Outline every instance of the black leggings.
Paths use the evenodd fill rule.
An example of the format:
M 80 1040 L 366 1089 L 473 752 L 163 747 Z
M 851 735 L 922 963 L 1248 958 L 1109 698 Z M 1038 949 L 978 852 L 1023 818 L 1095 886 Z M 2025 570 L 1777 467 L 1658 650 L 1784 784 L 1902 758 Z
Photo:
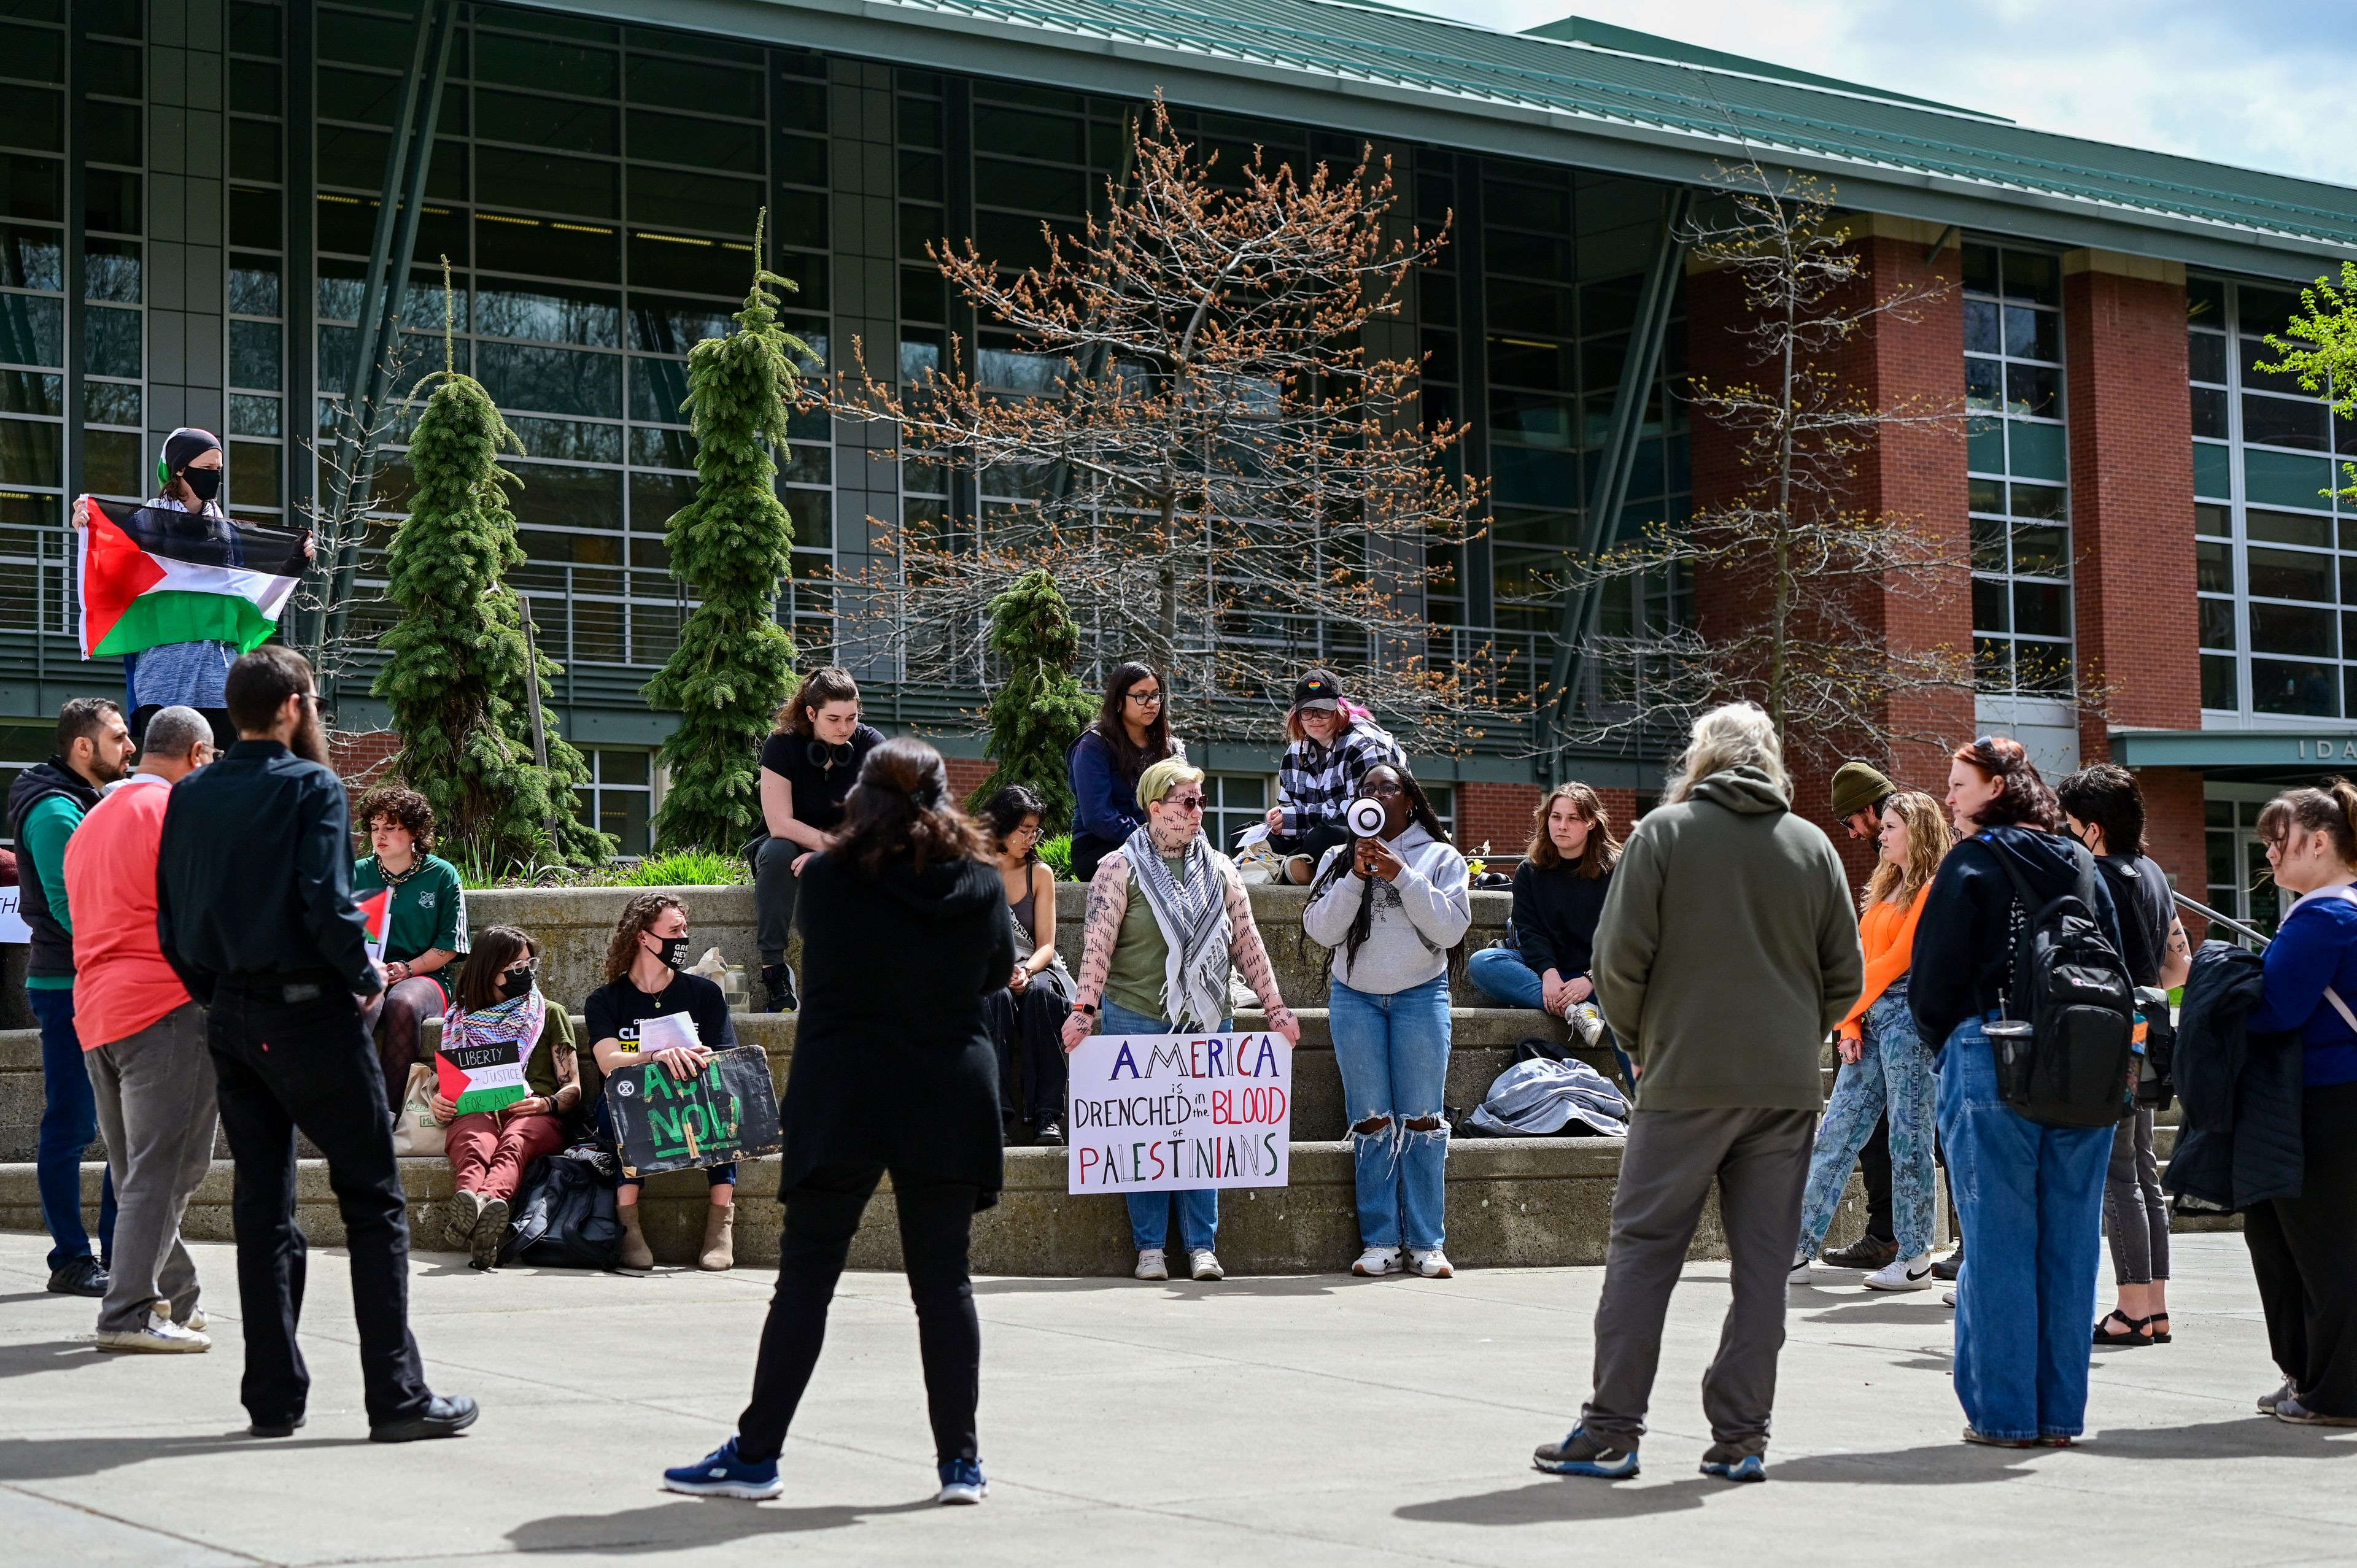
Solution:
M 2357 1232 L 2357 1142 L 2349 1132 L 2357 1112 L 2357 1083 L 2306 1089 L 2302 1112 L 2303 1165 L 2301 1196 L 2272 1199 L 2244 1210 L 2245 1238 L 2262 1302 L 2274 1360 L 2298 1390 L 2301 1404 L 2324 1414 L 2357 1417 L 2357 1251 L 2349 1242 Z
M 372 1034 L 385 1083 L 387 1104 L 397 1118 L 413 1063 L 432 1060 L 422 1046 L 423 1022 L 428 1016 L 442 1017 L 447 1000 L 438 974 L 414 976 L 392 985 L 371 1004 L 361 1016 Z
M 828 1308 L 864 1210 L 886 1169 L 873 1165 L 824 1166 L 813 1171 L 784 1196 L 785 1214 L 778 1282 L 763 1331 L 751 1398 L 738 1421 L 738 1455 L 752 1463 L 777 1457 L 821 1351 Z M 979 1194 L 973 1185 L 896 1171 L 893 1179 L 904 1264 L 918 1320 L 920 1349 L 938 1460 L 979 1458 L 975 1434 L 981 1339 L 968 1271 L 970 1227 Z

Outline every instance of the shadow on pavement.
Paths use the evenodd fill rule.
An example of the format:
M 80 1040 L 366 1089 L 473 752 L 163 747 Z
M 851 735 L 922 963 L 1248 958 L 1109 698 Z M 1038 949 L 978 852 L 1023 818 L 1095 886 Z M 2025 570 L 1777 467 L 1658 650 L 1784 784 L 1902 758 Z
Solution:
M 320 1437 L 262 1440 L 252 1437 L 242 1426 L 221 1433 L 203 1434 L 91 1438 L 0 1439 L 0 1482 L 50 1480 L 93 1476 L 128 1465 L 234 1450 L 281 1455 L 295 1450 L 347 1447 L 367 1444 L 364 1435 L 349 1438 Z
M 70 1369 L 85 1365 L 98 1365 L 106 1359 L 95 1351 L 90 1338 L 74 1339 L 0 1346 L 0 1379 L 28 1375 L 59 1369 Z
M 2082 1441 L 2091 1452 L 2139 1459 L 2202 1459 L 2269 1458 L 2348 1460 L 2357 1457 L 2357 1430 L 2295 1426 L 2254 1412 L 2225 1420 L 2183 1426 L 2100 1430 Z
M 935 1508 L 930 1498 L 872 1506 L 784 1507 L 734 1499 L 680 1498 L 671 1502 L 610 1514 L 558 1515 L 524 1522 L 506 1537 L 521 1552 L 563 1551 L 613 1554 L 658 1552 L 767 1536 L 842 1529 L 875 1518 Z
M 1398 1287 L 1410 1282 L 1359 1279 L 1340 1273 L 1307 1275 L 1233 1276 L 1218 1283 L 1197 1283 L 1178 1278 L 1168 1282 L 1141 1282 L 1128 1277 L 1036 1278 L 1003 1277 L 974 1281 L 974 1291 L 977 1296 L 1152 1291 L 1178 1297 L 1223 1294 L 1268 1298 L 1294 1298 L 1326 1295 L 1344 1289 Z

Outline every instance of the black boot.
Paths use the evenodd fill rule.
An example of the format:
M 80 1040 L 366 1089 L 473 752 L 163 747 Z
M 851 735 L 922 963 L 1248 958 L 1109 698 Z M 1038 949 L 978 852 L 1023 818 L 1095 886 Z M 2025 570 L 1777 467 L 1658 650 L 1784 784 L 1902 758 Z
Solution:
M 783 962 L 762 965 L 761 975 L 768 995 L 766 1011 L 776 1013 L 790 1013 L 797 1011 L 799 1004 L 791 969 Z

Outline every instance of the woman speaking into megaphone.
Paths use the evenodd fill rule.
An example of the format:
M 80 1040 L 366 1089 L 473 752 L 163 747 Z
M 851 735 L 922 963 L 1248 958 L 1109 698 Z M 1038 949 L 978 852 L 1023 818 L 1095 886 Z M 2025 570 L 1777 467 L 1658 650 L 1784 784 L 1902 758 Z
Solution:
M 1444 1186 L 1448 1125 L 1441 1107 L 1451 1041 L 1449 986 L 1471 918 L 1468 868 L 1408 768 L 1385 764 L 1370 768 L 1343 818 L 1353 840 L 1327 853 L 1303 915 L 1309 939 L 1332 950 L 1329 1024 L 1351 1121 L 1362 1253 L 1352 1272 L 1372 1277 L 1406 1269 L 1426 1277 L 1448 1277 L 1453 1271 L 1444 1251 Z

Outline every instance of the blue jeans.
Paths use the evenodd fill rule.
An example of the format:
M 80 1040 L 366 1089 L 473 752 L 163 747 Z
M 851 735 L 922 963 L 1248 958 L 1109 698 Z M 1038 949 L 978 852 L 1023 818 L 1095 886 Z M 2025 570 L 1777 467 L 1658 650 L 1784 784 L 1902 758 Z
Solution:
M 2114 1128 L 2047 1128 L 2025 1119 L 2000 1100 L 1991 1049 L 1980 1020 L 1969 1019 L 1953 1031 L 1939 1062 L 1938 1116 L 1953 1198 L 1963 1227 L 1966 1260 L 1959 1279 L 1953 1385 L 1972 1427 L 1986 1436 L 2016 1440 L 2082 1433 L 2090 1363 L 2091 1301 L 2099 1258 L 2102 1196 Z
M 1906 983 L 1902 977 L 1879 997 L 1864 1016 L 1861 1059 L 1843 1065 L 1817 1135 L 1803 1206 L 1799 1254 L 1813 1258 L 1822 1246 L 1856 1159 L 1887 1109 L 1889 1116 L 1893 1223 L 1901 1259 L 1928 1254 L 1933 1242 L 1935 1179 L 1933 1148 L 1938 1084 L 1930 1050 L 1921 1043 L 1908 1008 Z
M 1467 972 L 1473 984 L 1495 1002 L 1510 1007 L 1544 1010 L 1543 978 L 1525 962 L 1518 951 L 1502 948 L 1489 948 L 1469 955 Z
M 1362 1247 L 1394 1248 L 1439 1249 L 1445 1242 L 1445 1170 L 1449 1129 L 1442 1110 L 1451 1037 L 1448 981 L 1446 975 L 1388 995 L 1358 992 L 1337 979 L 1329 987 L 1329 1023 L 1351 1128 L 1358 1214 Z M 1412 1129 L 1407 1123 L 1426 1119 L 1436 1125 Z
M 1182 1247 L 1189 1251 L 1211 1250 L 1215 1244 L 1219 1213 L 1219 1193 L 1215 1187 L 1172 1192 L 1133 1193 L 1125 1196 L 1135 1247 L 1139 1251 L 1166 1250 L 1171 1208 L 1177 1208 Z M 1167 1020 L 1135 1013 L 1107 999 L 1103 1001 L 1098 1032 L 1109 1035 L 1157 1035 L 1181 1032 Z M 1232 1018 L 1221 1022 L 1219 1032 L 1232 1029 Z
M 81 1155 L 97 1133 L 96 1103 L 74 1022 L 73 989 L 28 989 L 26 993 L 39 1024 L 45 1096 L 37 1144 L 37 1186 L 44 1225 L 55 1242 L 47 1259 L 50 1270 L 91 1252 L 91 1240 L 83 1222 L 80 1186 Z M 117 1208 L 111 1168 L 102 1179 L 99 1234 L 101 1257 L 110 1257 Z

